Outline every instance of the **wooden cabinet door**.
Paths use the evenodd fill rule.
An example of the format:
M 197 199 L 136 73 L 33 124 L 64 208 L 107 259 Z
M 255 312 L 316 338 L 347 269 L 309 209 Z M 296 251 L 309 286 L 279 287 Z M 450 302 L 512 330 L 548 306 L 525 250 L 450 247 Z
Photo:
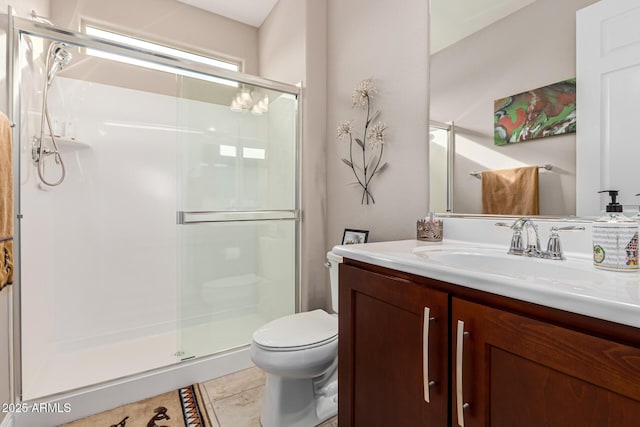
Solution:
M 453 298 L 452 307 L 452 404 L 453 424 L 468 427 L 481 426 L 504 427 L 619 427 L 640 425 L 640 349 L 624 345 L 511 313 Z M 468 405 L 462 410 L 460 404 Z
M 432 290 L 407 280 L 376 273 L 344 264 L 340 266 L 339 287 L 339 399 L 338 422 L 341 427 L 410 426 L 446 426 L 448 413 L 448 297 L 445 293 Z M 424 385 L 433 380 L 433 386 Z

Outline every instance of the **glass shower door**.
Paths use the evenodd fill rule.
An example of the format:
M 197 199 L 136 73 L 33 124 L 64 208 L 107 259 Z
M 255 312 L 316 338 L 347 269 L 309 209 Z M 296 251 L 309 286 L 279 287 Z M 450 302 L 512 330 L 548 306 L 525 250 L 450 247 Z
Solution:
M 296 312 L 298 246 L 297 127 L 297 97 L 292 94 L 230 82 L 229 85 L 182 77 L 178 112 L 180 139 L 178 146 L 178 246 L 179 354 L 182 360 L 217 353 L 249 344 L 254 330 L 270 320 Z

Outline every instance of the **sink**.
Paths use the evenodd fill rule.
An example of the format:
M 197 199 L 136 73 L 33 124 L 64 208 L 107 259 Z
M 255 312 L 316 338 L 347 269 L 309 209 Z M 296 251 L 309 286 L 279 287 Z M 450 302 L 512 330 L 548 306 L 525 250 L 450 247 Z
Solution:
M 485 273 L 523 280 L 532 281 L 540 281 L 571 284 L 576 285 L 584 283 L 597 283 L 604 282 L 606 278 L 585 260 L 577 261 L 564 261 L 516 256 L 492 249 L 477 248 L 457 249 L 443 249 L 417 248 L 412 252 L 425 261 L 431 263 L 452 268 Z

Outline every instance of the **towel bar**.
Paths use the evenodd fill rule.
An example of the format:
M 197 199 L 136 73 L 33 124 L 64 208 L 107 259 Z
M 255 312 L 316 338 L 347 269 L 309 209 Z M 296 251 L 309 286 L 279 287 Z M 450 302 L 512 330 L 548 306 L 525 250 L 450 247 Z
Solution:
M 475 178 L 481 179 L 482 175 L 482 172 L 480 171 L 477 171 L 473 172 L 469 172 L 469 175 L 472 176 L 477 177 Z M 553 168 L 551 164 L 546 164 L 544 165 L 539 165 L 538 167 L 542 169 L 548 170 L 552 170 L 552 168 Z

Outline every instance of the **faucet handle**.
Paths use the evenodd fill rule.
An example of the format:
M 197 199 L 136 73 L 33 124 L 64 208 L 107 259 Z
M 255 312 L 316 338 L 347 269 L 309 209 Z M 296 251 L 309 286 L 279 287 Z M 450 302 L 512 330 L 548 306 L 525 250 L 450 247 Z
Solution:
M 513 236 L 511 236 L 511 243 L 509 246 L 509 253 L 515 255 L 521 255 L 524 250 L 524 242 L 522 239 L 522 226 L 516 226 L 516 224 L 508 224 L 505 222 L 496 222 L 494 225 L 497 227 L 507 228 L 513 231 Z
M 522 255 L 524 251 L 524 241 L 522 237 L 522 231 L 519 229 L 514 229 L 513 235 L 511 240 L 510 247 L 508 252 L 509 254 Z
M 500 227 L 507 228 L 513 231 L 513 233 L 508 253 L 510 254 L 521 255 L 524 250 L 524 242 L 522 236 L 522 225 L 518 223 L 519 219 L 515 224 L 510 224 L 502 222 L 498 222 L 493 225 Z
M 500 227 L 509 228 L 515 231 L 516 230 L 522 230 L 527 222 L 531 222 L 530 218 L 524 217 L 522 217 L 517 219 L 512 223 L 514 224 L 510 224 L 503 222 L 498 222 L 493 225 Z
M 562 249 L 559 235 L 559 231 L 581 231 L 586 229 L 582 226 L 571 226 L 559 227 L 553 226 L 550 230 L 551 232 L 547 246 L 546 258 L 557 260 L 565 260 Z

